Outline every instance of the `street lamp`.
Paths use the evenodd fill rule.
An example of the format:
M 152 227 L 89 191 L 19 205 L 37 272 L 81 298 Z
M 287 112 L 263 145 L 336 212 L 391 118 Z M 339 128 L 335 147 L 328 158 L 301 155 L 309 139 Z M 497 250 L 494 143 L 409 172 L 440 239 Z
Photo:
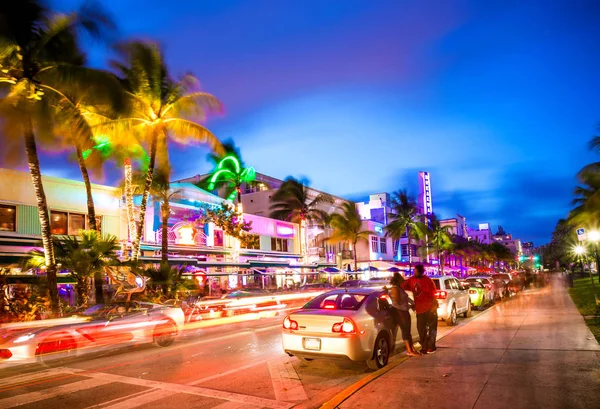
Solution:
M 586 251 L 585 247 L 580 244 L 574 247 L 574 252 L 579 258 L 581 268 L 582 276 L 584 275 L 583 255 L 587 252 Z
M 598 248 L 598 243 L 600 240 L 600 231 L 595 230 L 588 233 L 587 237 L 590 242 L 594 243 L 594 249 L 596 264 L 596 269 L 600 278 L 600 264 Z M 596 306 L 600 306 L 600 301 L 597 294 L 591 270 L 591 267 L 589 272 L 593 290 L 595 298 Z

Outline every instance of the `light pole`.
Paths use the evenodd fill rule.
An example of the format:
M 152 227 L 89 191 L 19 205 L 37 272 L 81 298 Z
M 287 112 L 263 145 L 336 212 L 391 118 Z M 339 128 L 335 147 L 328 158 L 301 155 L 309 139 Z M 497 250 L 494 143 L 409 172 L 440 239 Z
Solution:
M 600 239 L 600 232 L 596 231 L 593 231 L 588 234 L 588 238 L 594 245 L 594 250 L 596 262 L 596 268 L 598 272 L 600 265 L 598 261 L 599 258 L 598 253 L 598 242 Z M 596 306 L 600 306 L 600 301 L 597 294 L 591 268 L 589 270 L 590 279 L 592 284 L 592 289 L 594 294 Z M 586 250 L 583 246 L 579 245 L 575 247 L 575 253 L 580 255 L 580 257 L 585 254 Z

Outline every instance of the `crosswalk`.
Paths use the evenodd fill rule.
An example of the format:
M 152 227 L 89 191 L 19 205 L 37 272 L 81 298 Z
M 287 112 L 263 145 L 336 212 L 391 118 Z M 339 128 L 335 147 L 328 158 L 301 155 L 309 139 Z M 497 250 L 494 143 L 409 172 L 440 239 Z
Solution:
M 282 409 L 289 408 L 308 398 L 301 381 L 288 357 L 256 362 L 214 375 L 197 379 L 184 384 L 159 381 L 115 374 L 108 371 L 89 371 L 66 367 L 53 368 L 28 374 L 0 379 L 0 409 L 18 407 L 27 408 L 64 409 L 74 402 L 83 409 L 119 409 L 180 407 L 179 402 L 188 402 L 181 407 L 200 407 L 220 409 L 259 408 Z M 263 365 L 270 375 L 274 399 L 231 391 L 214 389 L 210 387 L 212 381 Z M 268 378 L 260 382 L 269 382 Z

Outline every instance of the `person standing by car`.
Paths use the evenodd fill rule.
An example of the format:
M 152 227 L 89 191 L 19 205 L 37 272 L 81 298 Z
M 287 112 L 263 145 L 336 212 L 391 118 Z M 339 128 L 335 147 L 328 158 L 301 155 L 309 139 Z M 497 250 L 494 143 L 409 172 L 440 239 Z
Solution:
M 415 274 L 402 284 L 402 288 L 413 293 L 417 318 L 417 327 L 422 347 L 421 353 L 433 353 L 436 351 L 437 323 L 438 319 L 437 312 L 438 303 L 435 297 L 436 288 L 434 282 L 428 277 L 424 275 L 424 267 L 421 263 L 415 266 Z
M 390 290 L 390 296 L 392 300 L 392 305 L 396 320 L 400 328 L 403 340 L 405 344 L 407 355 L 412 356 L 419 356 L 420 354 L 415 350 L 412 338 L 411 329 L 411 319 L 409 311 L 410 307 L 414 309 L 414 302 L 410 299 L 408 295 L 401 286 L 405 280 L 399 273 L 395 273 L 392 278 L 390 283 L 392 286 Z

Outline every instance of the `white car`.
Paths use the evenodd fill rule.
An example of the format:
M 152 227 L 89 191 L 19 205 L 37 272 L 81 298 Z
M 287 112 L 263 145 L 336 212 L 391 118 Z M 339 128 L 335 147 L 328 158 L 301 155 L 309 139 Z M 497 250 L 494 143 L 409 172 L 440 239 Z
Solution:
M 349 288 L 330 291 L 316 297 L 300 309 L 287 316 L 283 321 L 282 338 L 283 351 L 291 356 L 296 356 L 306 361 L 319 358 L 347 359 L 366 362 L 370 368 L 377 369 L 386 365 L 390 354 L 395 347 L 396 324 L 387 293 L 385 290 L 369 288 Z M 413 314 L 413 328 L 416 321 Z
M 437 312 L 439 319 L 445 320 L 446 324 L 452 326 L 456 325 L 458 321 L 458 314 L 463 314 L 465 318 L 471 316 L 471 303 L 468 291 L 457 279 L 451 276 L 433 276 L 431 277 L 436 287 L 436 297 L 439 304 Z

